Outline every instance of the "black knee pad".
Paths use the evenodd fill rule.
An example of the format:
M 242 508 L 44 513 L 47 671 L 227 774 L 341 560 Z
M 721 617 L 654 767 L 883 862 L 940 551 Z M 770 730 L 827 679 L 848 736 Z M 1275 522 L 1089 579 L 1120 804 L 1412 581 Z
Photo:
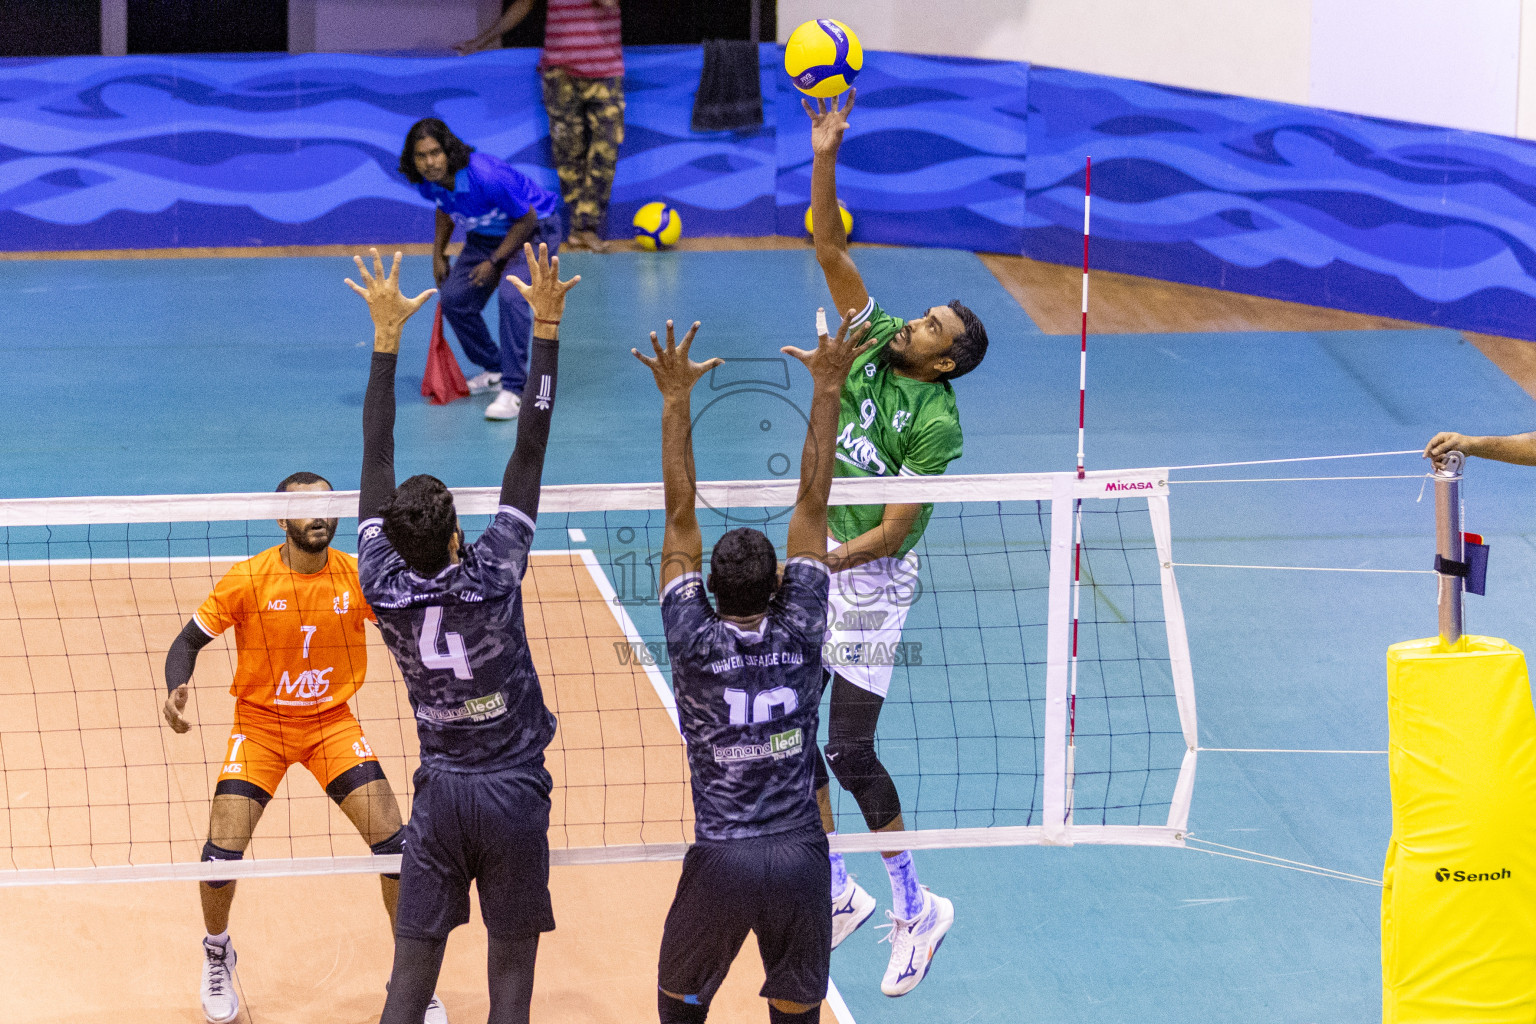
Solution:
M 256 802 L 263 810 L 272 799 L 272 795 L 259 787 L 242 779 L 226 779 L 220 781 L 216 784 L 214 792 L 215 796 L 224 795 L 233 795 L 245 797 Z
M 789 1013 L 778 1009 L 769 1002 L 769 1018 L 770 1024 L 819 1024 L 820 1020 L 821 1007 L 819 1003 L 803 1013 Z
M 876 755 L 872 740 L 839 738 L 832 739 L 826 746 L 826 758 L 831 771 L 842 787 L 854 796 L 871 831 L 879 830 L 890 824 L 901 812 L 899 796 L 892 780 Z
M 675 999 L 658 988 L 658 1005 L 660 1024 L 704 1024 L 707 1018 L 708 1004 Z
M 200 860 L 204 862 L 225 861 L 238 861 L 243 860 L 243 851 L 233 851 L 220 847 L 210 840 L 205 842 Z M 209 880 L 206 882 L 211 888 L 218 889 L 230 884 L 231 879 Z
M 384 780 L 386 776 L 378 760 L 362 761 L 344 772 L 326 786 L 327 795 L 339 806 L 356 790 L 374 781 Z
M 370 844 L 370 849 L 374 855 L 382 856 L 395 855 L 403 853 L 404 845 L 404 826 L 386 839 L 374 844 Z M 400 873 L 385 873 L 383 877 L 389 878 L 399 881 Z

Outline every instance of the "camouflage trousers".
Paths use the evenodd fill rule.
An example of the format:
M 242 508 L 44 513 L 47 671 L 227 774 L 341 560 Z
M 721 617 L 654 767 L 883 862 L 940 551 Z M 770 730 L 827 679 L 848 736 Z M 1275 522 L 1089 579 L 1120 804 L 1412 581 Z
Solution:
M 619 148 L 624 138 L 624 98 L 622 78 L 589 79 L 573 76 L 563 68 L 549 68 L 542 70 L 543 94 L 550 124 L 550 139 L 564 200 L 570 212 L 570 230 L 601 232 L 611 193 Z

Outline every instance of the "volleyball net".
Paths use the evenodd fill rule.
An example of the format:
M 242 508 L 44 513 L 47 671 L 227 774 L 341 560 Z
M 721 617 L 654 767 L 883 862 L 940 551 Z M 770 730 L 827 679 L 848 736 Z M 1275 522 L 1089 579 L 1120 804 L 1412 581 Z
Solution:
M 840 480 L 833 504 L 933 503 L 934 511 L 898 595 L 908 612 L 900 640 L 857 653 L 863 660 L 888 659 L 893 677 L 877 734 L 877 753 L 898 784 L 911 848 L 1082 843 L 1182 845 L 1193 791 L 1197 747 L 1194 690 L 1173 564 L 1166 470 Z M 335 547 L 355 551 L 356 492 L 0 500 L 0 885 L 391 871 L 398 858 L 377 858 L 306 770 L 290 768 L 241 863 L 199 864 L 212 796 L 229 741 L 236 700 L 228 693 L 236 657 L 232 630 L 202 652 L 193 678 L 189 733 L 176 735 L 162 722 L 165 650 L 229 567 L 283 541 L 277 519 L 338 518 Z M 688 776 L 660 617 L 658 575 L 665 520 L 661 485 L 546 486 L 523 595 L 529 643 L 558 732 L 545 756 L 554 784 L 550 839 L 555 864 L 677 859 L 693 838 Z M 407 815 L 418 751 L 413 715 L 403 682 L 377 631 L 370 625 L 366 681 L 351 704 Z M 789 480 L 700 483 L 698 503 L 706 553 L 723 531 L 746 524 L 764 530 L 782 550 L 796 483 Z M 879 849 L 851 798 L 833 784 L 839 850 Z M 474 538 L 496 510 L 495 488 L 455 490 L 463 528 Z M 828 652 L 845 642 L 831 623 Z

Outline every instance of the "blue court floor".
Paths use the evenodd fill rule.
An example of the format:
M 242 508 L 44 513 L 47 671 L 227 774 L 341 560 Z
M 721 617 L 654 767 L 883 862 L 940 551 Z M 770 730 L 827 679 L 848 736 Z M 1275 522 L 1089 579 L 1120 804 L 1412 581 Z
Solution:
M 293 469 L 315 469 L 345 488 L 357 485 L 361 405 L 371 337 L 364 305 L 341 283 L 352 263 L 334 258 L 1 262 L 0 497 L 268 490 Z M 833 976 L 858 1022 L 1362 1022 L 1379 1016 L 1379 888 L 1184 850 L 1078 847 L 940 851 L 918 855 L 923 881 L 955 901 L 958 920 L 930 976 L 912 995 L 893 1003 L 877 991 L 886 951 L 867 927 L 834 954 Z M 1233 333 L 1094 336 L 1089 345 L 1088 466 L 1161 466 L 1419 448 L 1436 429 L 1499 434 L 1530 428 L 1533 401 L 1454 331 L 1428 329 L 1316 333 Z M 1435 632 L 1432 578 L 1185 568 L 1179 574 L 1194 664 L 1203 747 L 1384 750 L 1386 646 Z M 561 357 L 561 397 L 545 477 L 552 484 L 659 480 L 658 395 L 628 351 L 667 318 L 704 321 L 695 353 L 774 360 L 781 345 L 811 343 L 814 307 L 828 300 L 808 251 L 573 255 L 563 262 L 585 278 L 570 300 Z M 958 472 L 1069 470 L 1075 450 L 1077 339 L 1044 335 L 971 253 L 874 249 L 856 252 L 872 295 L 898 315 L 961 297 L 987 323 L 992 349 L 982 368 L 956 385 L 967 443 Z M 1171 501 L 1176 561 L 1424 569 L 1433 557 L 1433 501 L 1418 479 L 1274 483 L 1176 483 Z M 1192 833 L 1214 842 L 1379 879 L 1391 823 L 1383 755 L 1202 754 L 1191 819 Z M 1488 597 L 1468 597 L 1467 629 L 1536 645 L 1536 619 L 1523 585 L 1536 569 L 1536 537 L 1524 517 L 1536 472 L 1475 461 L 1466 474 L 1466 525 L 1493 544 Z M 417 392 L 431 316 L 422 314 L 408 329 L 401 365 L 397 463 L 403 474 L 430 470 L 454 486 L 498 483 L 516 428 L 482 420 L 483 398 L 430 408 Z M 782 437 L 731 437 L 729 416 L 697 436 L 701 478 L 761 478 Z M 1173 480 L 1420 474 L 1424 462 L 1405 457 L 1177 472 Z M 884 875 L 873 853 L 849 859 L 885 907 Z M 430 284 L 427 257 L 405 261 L 407 290 Z M 805 373 L 790 367 L 795 397 L 809 397 Z

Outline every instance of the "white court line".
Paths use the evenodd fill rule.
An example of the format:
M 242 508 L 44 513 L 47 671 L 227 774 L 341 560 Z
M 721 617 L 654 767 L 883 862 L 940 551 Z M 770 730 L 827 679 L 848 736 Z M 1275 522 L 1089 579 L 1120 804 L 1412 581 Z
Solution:
M 580 556 L 595 584 L 626 638 L 632 645 L 635 658 L 640 662 L 654 690 L 674 725 L 680 731 L 679 716 L 675 699 L 671 689 L 655 664 L 647 664 L 639 657 L 645 642 L 616 593 L 609 579 L 591 549 L 577 549 L 563 553 Z M 532 554 L 547 553 L 535 550 Z
M 608 605 L 627 639 L 632 643 L 637 654 L 643 649 L 643 640 L 624 605 L 618 601 L 616 592 L 592 549 L 581 549 L 572 553 L 580 555 L 592 578 Z M 656 665 L 644 664 L 645 672 L 681 737 L 678 711 L 674 695 Z M 857 1024 L 829 973 L 826 1000 L 839 1024 Z

